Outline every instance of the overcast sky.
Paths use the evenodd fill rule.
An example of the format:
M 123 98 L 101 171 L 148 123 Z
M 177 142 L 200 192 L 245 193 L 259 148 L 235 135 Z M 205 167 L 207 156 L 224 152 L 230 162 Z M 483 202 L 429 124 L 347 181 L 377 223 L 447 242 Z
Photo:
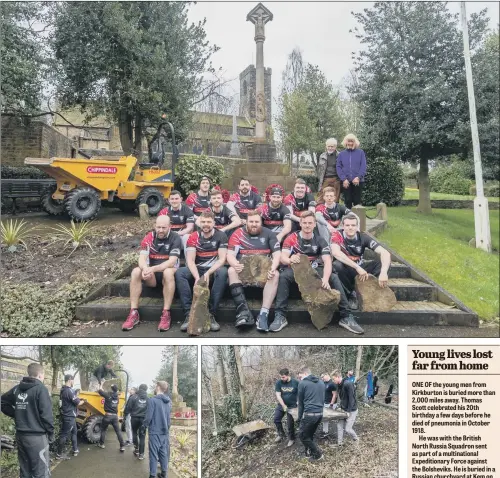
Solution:
M 273 20 L 265 25 L 266 39 L 264 45 L 264 65 L 272 69 L 273 115 L 275 114 L 275 99 L 278 94 L 282 72 L 285 68 L 288 56 L 296 46 L 302 51 L 304 62 L 317 64 L 334 85 L 339 85 L 352 67 L 351 52 L 358 50 L 359 44 L 353 33 L 348 32 L 358 24 L 350 12 L 361 12 L 365 8 L 372 6 L 374 2 L 262 2 L 273 14 Z M 200 1 L 195 5 L 190 5 L 189 16 L 194 23 L 207 18 L 206 29 L 208 41 L 222 48 L 211 57 L 215 68 L 222 66 L 225 78 L 236 78 L 231 87 L 239 100 L 239 73 L 255 61 L 254 25 L 246 20 L 246 15 L 259 2 L 212 2 Z M 478 12 L 486 7 L 491 21 L 490 25 L 493 30 L 497 28 L 499 13 L 499 2 L 467 2 L 467 14 Z M 460 12 L 460 2 L 449 2 L 449 9 L 456 14 Z
M 123 346 L 121 349 L 121 361 L 124 369 L 130 373 L 131 381 L 128 386 L 138 386 L 144 383 L 150 387 L 157 375 L 161 367 L 162 351 L 164 347 L 160 346 Z

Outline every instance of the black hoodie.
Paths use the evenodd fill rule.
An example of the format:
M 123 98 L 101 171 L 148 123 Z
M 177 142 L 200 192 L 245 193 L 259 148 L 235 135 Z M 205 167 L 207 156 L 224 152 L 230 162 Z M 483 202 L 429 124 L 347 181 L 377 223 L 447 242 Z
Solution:
M 117 392 L 110 391 L 112 392 L 107 393 L 99 389 L 98 392 L 104 399 L 104 410 L 106 413 L 117 414 L 118 412 L 119 396 Z
M 65 417 L 77 417 L 77 407 L 80 401 L 79 397 L 76 397 L 72 388 L 65 385 L 62 386 L 60 393 L 60 401 L 61 415 Z
M 323 413 L 325 393 L 325 387 L 323 382 L 317 377 L 312 375 L 308 375 L 299 383 L 298 392 L 298 419 L 301 420 L 303 413 Z
M 135 394 L 131 396 L 127 403 L 125 410 L 125 415 L 130 414 L 132 418 L 145 418 L 148 398 L 147 391 L 143 390 L 139 390 Z
M 20 384 L 10 390 L 1 396 L 1 411 L 15 420 L 16 429 L 17 433 L 42 435 L 47 434 L 50 441 L 53 437 L 54 431 L 54 422 L 51 397 L 47 389 L 40 380 L 30 377 L 24 377 Z

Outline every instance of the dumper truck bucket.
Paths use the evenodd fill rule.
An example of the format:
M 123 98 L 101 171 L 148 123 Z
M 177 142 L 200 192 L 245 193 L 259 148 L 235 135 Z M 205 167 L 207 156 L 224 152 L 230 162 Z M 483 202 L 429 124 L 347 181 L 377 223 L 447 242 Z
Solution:
M 128 180 L 129 176 L 137 161 L 136 157 L 130 156 L 123 156 L 119 158 L 97 159 L 75 158 L 25 158 L 24 164 L 37 167 L 55 179 L 59 190 L 70 190 L 76 187 L 89 186 L 101 192 L 108 191 L 115 191 L 120 183 Z

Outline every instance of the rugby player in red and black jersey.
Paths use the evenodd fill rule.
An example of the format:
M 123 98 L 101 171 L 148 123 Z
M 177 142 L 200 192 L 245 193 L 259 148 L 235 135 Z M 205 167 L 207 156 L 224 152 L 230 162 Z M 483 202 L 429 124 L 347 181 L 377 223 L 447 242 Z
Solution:
M 304 180 L 299 177 L 296 181 L 294 188 L 294 192 L 286 196 L 284 200 L 284 205 L 287 206 L 291 214 L 290 218 L 292 221 L 292 231 L 296 231 L 300 229 L 300 216 L 306 211 L 310 211 L 315 212 L 316 201 L 311 193 L 307 193 L 307 186 Z
M 349 308 L 349 304 L 338 275 L 332 272 L 332 260 L 328 243 L 320 236 L 314 233 L 316 222 L 315 215 L 311 210 L 302 214 L 300 221 L 301 231 L 294 232 L 285 239 L 282 250 L 281 262 L 285 267 L 281 268 L 275 307 L 275 318 L 270 327 L 271 331 L 278 332 L 287 325 L 286 315 L 290 285 L 295 282 L 293 269 L 289 266 L 293 263 L 299 263 L 301 259 L 299 253 L 308 256 L 312 266 L 321 278 L 323 288 L 328 289 L 335 288 L 340 294 L 340 301 L 338 306 L 340 314 L 339 325 L 354 333 L 359 334 L 365 332 L 357 323 Z
M 373 238 L 365 233 L 359 232 L 359 219 L 354 213 L 350 213 L 342 218 L 341 224 L 341 228 L 332 235 L 331 243 L 332 253 L 334 260 L 333 266 L 348 295 L 351 308 L 357 308 L 357 298 L 354 289 L 356 276 L 359 275 L 361 281 L 367 280 L 369 273 L 378 278 L 380 287 L 384 288 L 388 286 L 388 272 L 390 267 L 391 259 L 390 253 L 386 250 Z M 365 249 L 370 249 L 380 256 L 380 260 L 373 260 L 366 263 L 363 256 Z
M 237 227 L 241 226 L 241 221 L 237 214 L 229 209 L 228 207 L 223 204 L 223 199 L 222 192 L 216 189 L 212 189 L 210 193 L 210 211 L 214 214 L 215 224 L 215 228 L 225 233 L 229 238 L 232 233 Z M 196 224 L 197 228 L 201 228 L 201 219 L 197 217 Z
M 201 277 L 208 283 L 213 282 L 210 295 L 209 308 L 211 331 L 218 331 L 220 327 L 215 318 L 218 306 L 226 288 L 228 273 L 225 266 L 228 243 L 227 235 L 223 232 L 215 229 L 214 214 L 210 211 L 205 211 L 199 216 L 201 230 L 193 233 L 189 237 L 186 250 L 186 267 L 179 268 L 175 275 L 175 279 L 178 292 L 183 308 L 185 319 L 181 327 L 181 331 L 187 331 L 189 315 L 192 302 L 192 283 L 196 284 Z
M 197 193 L 192 193 L 186 198 L 185 204 L 193 211 L 196 216 L 198 216 L 203 212 L 209 210 L 209 193 L 211 182 L 208 177 L 204 176 L 200 181 L 199 190 Z
M 272 256 L 272 264 L 268 274 L 268 279 L 264 288 L 262 306 L 257 321 L 257 330 L 268 332 L 268 315 L 277 291 L 279 276 L 278 268 L 280 263 L 280 243 L 276 238 L 276 234 L 268 229 L 262 227 L 262 220 L 258 212 L 255 210 L 248 213 L 246 226 L 238 229 L 234 232 L 229 241 L 229 249 L 227 258 L 230 289 L 236 308 L 236 327 L 249 326 L 253 325 L 255 321 L 246 301 L 243 286 L 238 274 L 243 270 L 244 266 L 239 260 L 242 256 L 253 254 Z
M 264 227 L 269 229 L 277 234 L 277 240 L 281 243 L 286 236 L 292 231 L 292 222 L 290 218 L 291 214 L 287 207 L 283 203 L 283 198 L 281 188 L 273 188 L 270 193 L 269 197 L 270 201 L 267 203 L 261 205 L 257 210 L 262 218 Z
M 319 234 L 330 244 L 331 236 L 339 225 L 343 217 L 351 211 L 343 205 L 336 203 L 335 191 L 333 187 L 326 187 L 323 191 L 324 203 L 320 204 L 316 206 L 316 213 L 317 225 Z
M 244 226 L 246 223 L 248 212 L 256 210 L 262 203 L 261 196 L 251 190 L 251 186 L 249 182 L 246 178 L 241 178 L 239 184 L 239 193 L 235 193 L 231 195 L 227 204 L 227 207 L 235 212 L 240 218 Z
M 184 204 L 182 202 L 182 196 L 180 192 L 176 190 L 170 192 L 169 201 L 169 205 L 161 210 L 158 214 L 158 216 L 167 215 L 171 218 L 171 230 L 175 231 L 181 238 L 185 249 L 185 247 L 189 236 L 194 230 L 195 217 L 192 210 Z
M 127 318 L 122 326 L 122 330 L 127 331 L 133 329 L 140 321 L 138 305 L 142 290 L 142 283 L 149 287 L 163 286 L 164 305 L 158 328 L 159 332 L 169 330 L 171 323 L 170 309 L 175 291 L 175 282 L 174 275 L 182 247 L 182 241 L 178 234 L 170 229 L 170 216 L 158 216 L 156 219 L 155 230 L 148 233 L 141 242 L 141 249 L 139 258 L 138 267 L 134 268 L 131 275 L 130 290 L 131 309 Z

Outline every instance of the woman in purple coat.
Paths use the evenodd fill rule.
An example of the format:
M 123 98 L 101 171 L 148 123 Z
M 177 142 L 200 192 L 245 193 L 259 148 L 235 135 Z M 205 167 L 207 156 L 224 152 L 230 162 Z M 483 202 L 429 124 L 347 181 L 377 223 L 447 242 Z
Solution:
M 336 167 L 339 178 L 342 184 L 342 188 L 344 195 L 344 201 L 347 208 L 351 209 L 353 205 L 357 205 L 361 204 L 361 196 L 364 179 L 366 172 L 366 157 L 364 151 L 359 148 L 360 142 L 354 134 L 348 134 L 344 139 L 342 143 L 345 149 L 339 153 L 337 160 Z

